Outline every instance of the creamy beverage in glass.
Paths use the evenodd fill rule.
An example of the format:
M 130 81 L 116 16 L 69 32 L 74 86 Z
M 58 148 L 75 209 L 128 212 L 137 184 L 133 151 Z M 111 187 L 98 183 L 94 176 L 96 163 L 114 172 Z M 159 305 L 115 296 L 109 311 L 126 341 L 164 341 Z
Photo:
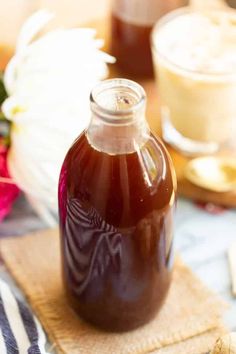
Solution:
M 214 10 L 201 12 L 195 11 L 190 7 L 185 7 L 171 13 L 160 20 L 154 28 L 152 35 L 152 51 L 161 101 L 163 138 L 169 143 L 183 152 L 190 155 L 211 153 L 228 144 L 235 133 L 236 111 L 236 10 Z

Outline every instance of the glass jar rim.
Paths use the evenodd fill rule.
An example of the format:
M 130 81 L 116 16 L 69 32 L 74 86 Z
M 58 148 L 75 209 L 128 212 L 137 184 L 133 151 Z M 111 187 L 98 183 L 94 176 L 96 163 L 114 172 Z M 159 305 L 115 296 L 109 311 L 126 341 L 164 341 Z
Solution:
M 151 42 L 152 50 L 163 60 L 170 66 L 174 69 L 181 71 L 182 74 L 188 74 L 192 76 L 196 76 L 211 79 L 223 79 L 233 81 L 236 79 L 236 69 L 229 72 L 209 72 L 209 71 L 189 69 L 177 64 L 173 61 L 166 55 L 162 53 L 158 48 L 157 41 L 154 36 L 158 36 L 158 31 L 174 19 L 181 16 L 191 13 L 193 14 L 199 12 L 190 6 L 185 6 L 170 12 L 157 21 L 152 30 L 151 35 Z M 236 11 L 230 8 L 224 9 L 217 9 L 211 10 L 211 15 L 213 12 L 217 13 L 221 12 L 234 15 L 236 20 Z
M 136 112 L 145 107 L 146 101 L 146 94 L 142 86 L 134 81 L 126 79 L 120 78 L 114 78 L 101 81 L 91 92 L 90 96 L 90 100 L 91 110 L 100 117 L 104 120 L 111 123 L 122 123 L 120 124 L 129 123 L 134 117 Z M 116 90 L 114 89 L 120 90 L 118 89 L 129 90 L 136 96 L 136 102 L 131 106 L 127 108 L 114 110 L 114 109 L 108 108 L 100 103 L 97 99 L 98 95 L 108 90 Z

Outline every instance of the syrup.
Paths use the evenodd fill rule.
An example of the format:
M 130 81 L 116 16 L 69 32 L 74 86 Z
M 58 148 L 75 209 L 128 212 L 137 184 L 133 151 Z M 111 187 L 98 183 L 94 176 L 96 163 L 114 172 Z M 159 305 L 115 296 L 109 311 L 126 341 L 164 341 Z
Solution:
M 173 229 L 173 216 L 175 205 L 175 175 L 167 151 L 160 141 L 150 132 L 144 134 L 145 139 L 139 145 L 136 137 L 133 152 L 130 148 L 131 144 L 119 145 L 119 151 L 125 148 L 128 152 L 114 153 L 117 148 L 117 137 L 133 142 L 137 130 L 133 129 L 137 124 L 143 132 L 141 121 L 145 121 L 144 117 L 131 119 L 132 130 L 127 124 L 122 125 L 123 118 L 114 118 L 113 125 L 109 124 L 97 115 L 97 108 L 89 128 L 78 138 L 69 151 L 62 166 L 59 185 L 59 207 L 64 286 L 69 302 L 81 317 L 100 328 L 111 331 L 126 331 L 137 327 L 146 323 L 154 317 L 162 305 L 170 285 L 173 263 L 173 249 L 172 245 Z M 100 121 L 100 127 L 96 124 L 96 129 L 92 129 L 95 125 L 94 121 Z M 125 83 L 129 80 L 108 80 L 114 82 L 121 81 Z M 121 92 L 119 84 L 116 89 Z M 112 141 L 114 146 L 106 143 Z M 99 150 L 96 142 L 101 144 Z

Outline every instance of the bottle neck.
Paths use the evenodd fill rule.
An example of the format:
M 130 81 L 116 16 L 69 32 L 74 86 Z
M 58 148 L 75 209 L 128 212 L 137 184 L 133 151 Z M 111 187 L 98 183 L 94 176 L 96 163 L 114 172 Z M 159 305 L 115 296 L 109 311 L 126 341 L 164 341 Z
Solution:
M 91 103 L 92 115 L 90 124 L 87 130 L 87 138 L 89 142 L 96 150 L 113 155 L 128 154 L 137 151 L 148 139 L 150 132 L 145 116 L 146 98 L 144 91 L 138 84 L 128 80 L 115 79 L 102 82 L 91 94 Z
M 87 131 L 87 138 L 89 142 L 96 150 L 107 153 L 113 155 L 128 154 L 134 152 L 143 145 L 148 140 L 149 134 L 149 128 L 144 117 L 138 121 L 133 121 L 132 123 L 124 125 L 111 125 L 103 122 L 100 118 L 93 114 L 90 124 Z

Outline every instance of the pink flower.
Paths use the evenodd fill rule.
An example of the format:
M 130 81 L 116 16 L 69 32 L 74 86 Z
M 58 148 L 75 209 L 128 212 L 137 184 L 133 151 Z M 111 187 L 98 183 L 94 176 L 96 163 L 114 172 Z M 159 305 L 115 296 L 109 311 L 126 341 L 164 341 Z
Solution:
M 19 189 L 15 184 L 11 183 L 9 183 L 10 181 L 10 176 L 7 167 L 7 148 L 0 144 L 0 222 L 10 213 L 12 205 L 19 194 Z

